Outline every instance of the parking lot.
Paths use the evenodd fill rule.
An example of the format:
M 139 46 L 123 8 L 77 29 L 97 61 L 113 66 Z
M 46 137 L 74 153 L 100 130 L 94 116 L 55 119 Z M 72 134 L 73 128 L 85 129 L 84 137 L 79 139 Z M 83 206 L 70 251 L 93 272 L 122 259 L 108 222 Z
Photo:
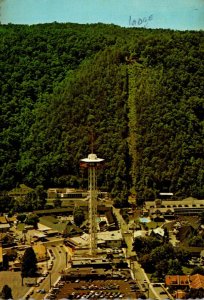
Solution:
M 72 299 L 127 299 L 135 299 L 138 297 L 139 293 L 138 289 L 134 282 L 130 280 L 131 281 L 126 281 L 118 279 L 118 280 L 114 279 L 96 280 L 88 279 L 90 280 L 83 280 L 75 279 L 75 280 L 64 282 L 59 282 L 59 287 L 55 287 L 50 294 L 47 295 L 47 299 L 61 299 L 65 298 Z

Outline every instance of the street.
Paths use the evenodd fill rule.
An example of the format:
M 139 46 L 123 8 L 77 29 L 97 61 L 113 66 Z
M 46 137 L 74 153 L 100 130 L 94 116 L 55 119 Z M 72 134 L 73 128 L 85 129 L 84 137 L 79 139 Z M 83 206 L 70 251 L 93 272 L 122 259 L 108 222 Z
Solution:
M 113 207 L 113 211 L 118 221 L 118 223 L 124 238 L 127 246 L 126 251 L 126 258 L 128 262 L 128 264 L 131 270 L 133 277 L 138 284 L 142 292 L 145 293 L 146 297 L 152 299 L 157 299 L 161 300 L 169 298 L 169 295 L 164 292 L 164 288 L 160 285 L 156 286 L 156 287 L 151 283 L 144 270 L 141 266 L 136 259 L 137 255 L 137 254 L 133 249 L 132 244 L 133 246 L 133 234 L 134 232 L 129 230 L 129 226 L 128 225 L 125 221 L 120 213 L 120 209 Z
M 54 242 L 46 247 L 50 254 L 51 253 L 50 259 L 49 261 L 44 263 L 44 272 L 49 272 L 47 276 L 45 277 L 39 277 L 42 279 L 38 279 L 38 282 L 42 280 L 39 285 L 38 287 L 32 287 L 26 295 L 30 294 L 32 298 L 36 300 L 40 300 L 44 298 L 45 294 L 48 292 L 52 285 L 54 285 L 57 281 L 59 279 L 60 273 L 66 266 L 67 259 L 66 254 L 67 253 L 65 248 L 63 244 L 59 244 L 59 242 L 56 246 Z M 50 262 L 53 262 L 53 266 L 51 270 L 48 270 L 48 266 L 52 263 Z M 54 257 L 54 259 L 51 258 Z

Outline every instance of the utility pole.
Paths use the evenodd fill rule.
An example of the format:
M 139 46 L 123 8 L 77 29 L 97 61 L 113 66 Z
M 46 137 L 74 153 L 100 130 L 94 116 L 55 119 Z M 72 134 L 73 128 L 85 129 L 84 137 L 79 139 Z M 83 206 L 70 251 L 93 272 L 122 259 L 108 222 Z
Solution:
M 68 254 L 69 253 L 65 252 L 65 259 L 66 263 L 65 261 L 65 266 L 67 267 L 68 258 Z
M 52 286 L 51 273 L 51 271 L 49 274 L 51 275 L 49 276 L 50 282 L 50 290 Z
M 48 251 L 46 246 L 45 245 L 46 251 L 46 266 L 48 272 Z

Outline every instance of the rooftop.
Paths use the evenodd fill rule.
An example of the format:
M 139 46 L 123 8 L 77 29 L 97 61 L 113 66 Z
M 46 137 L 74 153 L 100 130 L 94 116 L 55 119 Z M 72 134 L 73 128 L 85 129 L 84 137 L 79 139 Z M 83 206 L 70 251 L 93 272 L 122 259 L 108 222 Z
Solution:
M 8 223 L 6 217 L 4 216 L 0 216 L 0 224 L 4 224 Z
M 196 289 L 203 288 L 204 286 L 204 275 L 196 274 L 192 275 L 168 275 L 165 277 L 165 281 L 166 285 L 179 285 L 179 286 L 183 285 L 188 286 L 191 288 Z
M 98 232 L 98 240 L 108 241 L 113 240 L 122 240 L 122 235 L 120 230 L 116 230 L 118 231 L 110 231 Z

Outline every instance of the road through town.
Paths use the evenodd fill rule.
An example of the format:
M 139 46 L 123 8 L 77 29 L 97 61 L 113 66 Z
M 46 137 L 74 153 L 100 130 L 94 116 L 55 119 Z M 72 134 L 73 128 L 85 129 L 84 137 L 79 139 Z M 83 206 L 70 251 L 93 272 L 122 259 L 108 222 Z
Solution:
M 30 294 L 33 299 L 37 300 L 41 300 L 45 297 L 42 295 L 45 295 L 49 290 L 58 280 L 63 269 L 65 269 L 67 261 L 67 257 L 66 250 L 62 244 L 57 243 L 55 244 L 53 240 L 52 244 L 48 244 L 47 247 L 48 252 L 51 253 L 49 261 L 44 264 L 44 273 L 49 272 L 47 276 L 45 277 L 40 277 L 40 279 L 38 279 L 38 282 L 42 280 L 40 283 L 38 287 L 32 287 L 27 294 Z M 53 265 L 51 270 L 48 270 L 48 266 L 51 266 L 49 265 Z M 26 298 L 26 295 L 23 297 Z
M 148 298 L 153 299 L 162 299 L 162 298 L 154 288 L 149 280 L 149 279 L 141 266 L 136 259 L 137 258 L 137 254 L 133 249 L 133 231 L 129 230 L 129 226 L 125 221 L 120 213 L 120 209 L 113 207 L 113 211 L 116 217 L 122 233 L 124 237 L 127 246 L 126 251 L 126 257 L 133 276 L 136 282 L 137 282 L 141 289 L 141 291 L 145 291 L 144 292 Z

